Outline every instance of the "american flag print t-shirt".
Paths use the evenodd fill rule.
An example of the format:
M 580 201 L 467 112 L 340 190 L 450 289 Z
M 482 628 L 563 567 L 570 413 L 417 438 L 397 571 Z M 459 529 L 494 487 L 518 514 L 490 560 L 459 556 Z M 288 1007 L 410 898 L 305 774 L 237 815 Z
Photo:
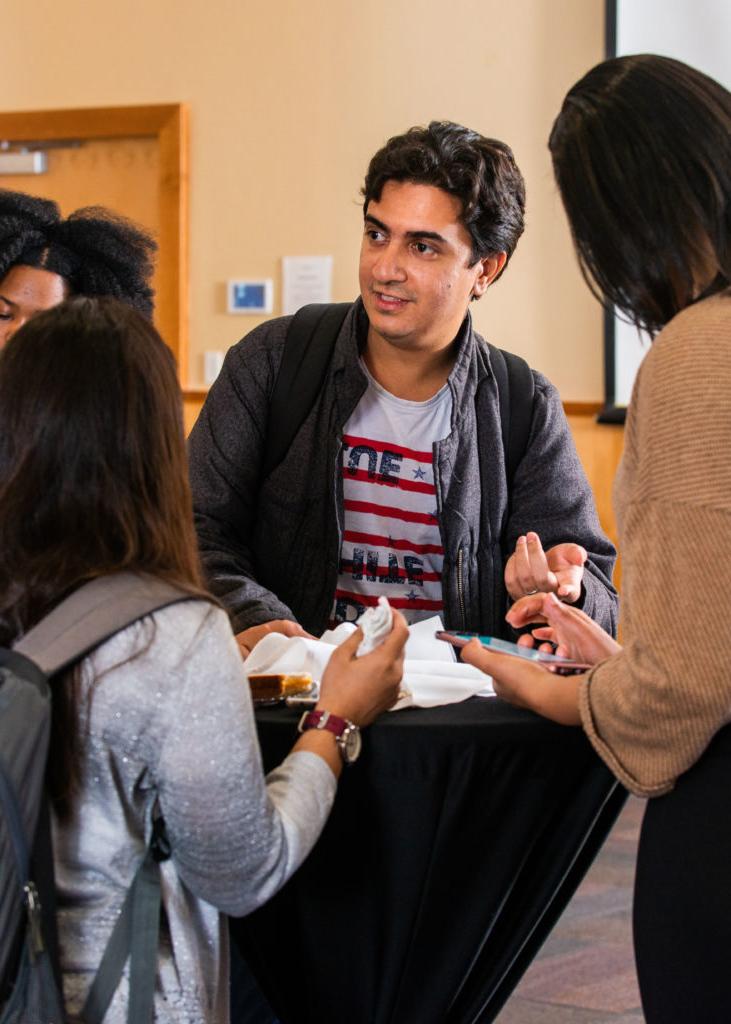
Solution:
M 444 439 L 451 430 L 452 396 L 447 384 L 427 402 L 415 402 L 397 398 L 380 386 L 363 367 L 368 377 L 368 387 L 344 429 L 342 460 L 344 508 L 344 528 L 339 571 L 332 615 L 334 622 L 353 621 L 368 607 L 375 605 L 382 594 L 412 622 L 441 613 L 443 607 L 441 582 L 443 557 L 433 466 L 433 443 Z

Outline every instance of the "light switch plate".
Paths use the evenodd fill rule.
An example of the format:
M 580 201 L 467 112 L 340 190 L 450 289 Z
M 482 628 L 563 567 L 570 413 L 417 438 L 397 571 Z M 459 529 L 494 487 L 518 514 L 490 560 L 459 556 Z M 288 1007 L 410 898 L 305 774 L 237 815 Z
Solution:
M 245 280 L 236 279 L 227 281 L 227 312 L 233 314 L 271 314 L 273 307 L 273 279 Z

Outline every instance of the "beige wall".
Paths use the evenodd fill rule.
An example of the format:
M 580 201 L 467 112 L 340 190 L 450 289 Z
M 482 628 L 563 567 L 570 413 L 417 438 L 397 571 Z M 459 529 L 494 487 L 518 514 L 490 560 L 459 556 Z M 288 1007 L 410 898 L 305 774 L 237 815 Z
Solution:
M 596 401 L 602 397 L 601 315 L 579 277 L 550 170 L 545 140 L 566 88 L 602 55 L 604 0 L 410 0 L 96 0 L 34 1 L 6 0 L 3 9 L 4 52 L 0 70 L 0 102 L 4 110 L 185 101 L 191 110 L 191 386 L 201 382 L 203 349 L 226 347 L 259 321 L 224 314 L 224 281 L 230 277 L 274 277 L 277 313 L 282 255 L 334 254 L 334 299 L 356 295 L 360 218 L 358 191 L 369 156 L 391 134 L 433 118 L 450 118 L 511 143 L 528 184 L 527 229 L 507 274 L 474 310 L 478 326 L 492 341 L 521 353 L 556 382 L 565 400 Z

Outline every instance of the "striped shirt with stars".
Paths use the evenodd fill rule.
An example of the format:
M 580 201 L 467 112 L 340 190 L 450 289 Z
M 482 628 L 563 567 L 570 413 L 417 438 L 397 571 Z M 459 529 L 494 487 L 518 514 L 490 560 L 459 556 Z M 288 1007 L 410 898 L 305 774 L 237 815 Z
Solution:
M 443 606 L 441 585 L 443 550 L 433 471 L 433 444 L 449 435 L 453 399 L 447 385 L 426 402 L 414 402 L 395 397 L 379 385 L 361 365 L 368 378 L 368 387 L 344 429 L 342 461 L 344 500 L 344 528 L 339 573 L 332 614 L 333 623 L 355 620 L 367 607 L 375 605 L 380 595 L 387 596 L 391 605 L 403 612 L 409 623 L 441 613 Z

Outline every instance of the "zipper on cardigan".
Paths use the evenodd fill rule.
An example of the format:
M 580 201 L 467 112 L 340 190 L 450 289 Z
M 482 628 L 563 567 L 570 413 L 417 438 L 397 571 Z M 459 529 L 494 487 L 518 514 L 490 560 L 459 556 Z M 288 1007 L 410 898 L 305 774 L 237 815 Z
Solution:
M 466 629 L 466 620 L 463 582 L 463 548 L 460 546 L 457 557 L 457 590 L 463 629 Z

